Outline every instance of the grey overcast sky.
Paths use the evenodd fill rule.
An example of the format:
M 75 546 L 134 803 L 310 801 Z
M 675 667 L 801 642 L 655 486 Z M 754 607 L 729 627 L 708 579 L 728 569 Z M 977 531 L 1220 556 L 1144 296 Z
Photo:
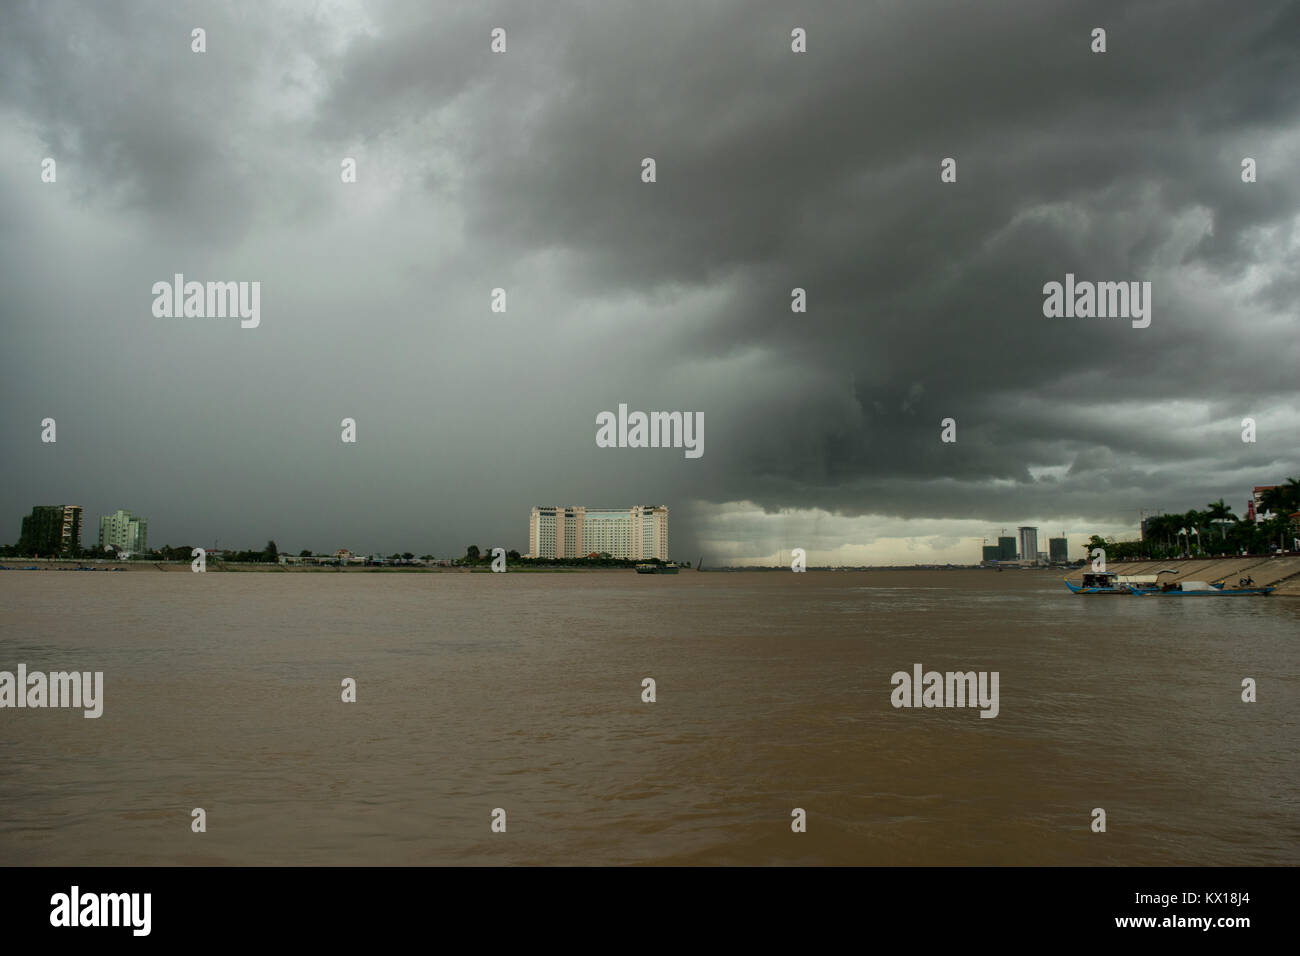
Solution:
M 1079 535 L 1129 532 L 1140 508 L 1191 509 L 1223 495 L 1240 513 L 1252 486 L 1300 474 L 1300 219 L 1300 5 L 1293 2 L 925 2 L 921 0 L 426 3 L 6 3 L 0 33 L 0 436 L 4 450 L 0 542 L 16 541 L 21 517 L 36 503 L 81 503 L 91 540 L 98 515 L 123 506 L 149 517 L 151 543 L 327 549 L 459 555 L 469 543 L 525 549 L 532 504 L 669 505 L 673 557 L 719 563 L 761 560 L 803 546 L 813 562 L 977 561 L 981 536 L 1023 523 Z M 1044 318 L 1042 286 L 1071 272 L 1082 280 L 1152 282 L 1151 327 L 1120 319 Z M 221 318 L 155 318 L 151 287 L 181 272 L 188 280 L 261 282 L 261 327 Z M 704 412 L 705 451 L 597 448 L 595 415 L 618 408 Z M 339 441 L 343 417 L 357 419 L 357 444 Z M 791 313 L 791 288 L 807 289 L 807 313 Z M 358 182 L 340 182 L 342 158 L 357 159 Z M 57 419 L 57 443 L 40 442 L 42 418 Z M 489 311 L 492 288 L 507 289 L 507 312 Z M 944 157 L 957 159 L 957 183 L 939 181 Z M 940 442 L 942 418 L 957 419 L 957 442 Z M 642 158 L 657 160 L 657 183 L 641 182 Z M 1258 182 L 1242 183 L 1242 158 L 1257 161 Z M 206 30 L 207 53 L 190 52 L 193 28 Z M 492 28 L 506 30 L 506 53 L 490 52 Z M 791 52 L 793 28 L 807 30 L 807 53 Z M 57 182 L 41 182 L 43 158 L 57 160 Z M 1093 27 L 1106 29 L 1106 53 L 1091 52 Z M 1246 416 L 1257 420 L 1257 442 L 1240 440 Z

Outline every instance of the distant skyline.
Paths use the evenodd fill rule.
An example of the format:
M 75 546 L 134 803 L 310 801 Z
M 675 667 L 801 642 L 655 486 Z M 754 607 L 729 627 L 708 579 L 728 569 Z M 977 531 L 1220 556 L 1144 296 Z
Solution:
M 912 534 L 887 534 L 873 542 L 828 547 L 819 533 L 806 534 L 807 544 L 803 545 L 809 565 L 978 564 L 983 544 L 996 544 L 1002 530 L 1010 530 L 1006 537 L 1018 544 L 1020 525 L 1004 529 L 984 528 L 979 535 L 964 536 L 952 530 L 978 524 L 971 521 L 960 522 L 937 520 L 923 521 L 912 520 L 901 523 Z M 497 546 L 527 554 L 529 535 L 526 531 L 522 548 L 511 541 L 492 541 L 482 538 L 440 550 L 403 542 L 372 548 L 349 547 L 345 544 L 304 545 L 283 541 L 272 534 L 248 541 L 224 541 L 219 534 L 208 539 L 151 541 L 149 548 L 199 546 L 211 549 L 220 543 L 220 550 L 259 550 L 267 540 L 275 540 L 279 552 L 297 554 L 304 549 L 316 554 L 327 554 L 345 548 L 355 554 L 430 553 L 446 559 L 462 556 L 470 545 L 489 549 Z M 789 562 L 791 547 L 802 547 L 797 544 L 767 553 L 692 556 L 673 547 L 670 555 L 675 559 L 695 561 L 701 556 L 713 565 L 781 565 Z M 1083 557 L 1077 553 L 1092 534 L 1136 538 L 1141 534 L 1136 522 L 1131 526 L 1122 526 L 1113 534 L 1098 530 L 1096 523 L 1087 530 L 1051 530 L 1037 525 L 1043 548 L 1051 538 L 1065 537 L 1069 543 L 1069 559 Z M 765 533 L 771 538 L 784 541 L 791 536 L 782 524 L 789 516 L 772 516 L 757 511 L 734 513 L 734 519 L 759 527 L 770 521 Z M 98 528 L 98 519 L 91 510 L 83 508 L 84 519 Z M 829 515 L 813 516 L 798 515 L 795 521 L 831 520 Z M 84 548 L 96 543 L 88 537 L 90 524 L 83 526 L 82 541 Z M 10 541 L 0 536 L 0 544 L 17 544 L 18 534 Z M 878 533 L 878 522 L 870 533 L 864 528 L 861 534 Z M 723 522 L 730 516 L 719 513 L 718 520 Z M 317 533 L 314 538 L 327 538 L 326 533 Z M 148 522 L 148 515 L 135 516 Z M 902 554 L 897 560 L 888 556 Z
M 672 510 L 672 557 L 716 564 L 770 563 L 800 546 L 811 564 L 974 563 L 989 533 L 1030 524 L 1077 547 L 1089 535 L 1136 535 L 1139 509 L 1185 510 L 1224 497 L 1240 515 L 1252 487 L 1300 475 L 1300 5 L 1280 1 L 989 5 L 829 2 L 497 3 L 12 4 L 0 36 L 0 331 L 1 542 L 13 543 L 34 504 L 78 503 L 93 523 L 122 507 L 149 518 L 149 543 L 297 550 L 461 554 L 469 543 L 527 551 L 527 510 L 538 502 L 663 502 Z M 1044 284 L 1066 279 L 1150 283 L 1150 323 L 1044 315 Z M 698 415 L 708 437 L 698 458 L 676 448 L 599 447 L 598 416 L 620 407 Z M 258 320 L 155 316 L 153 287 L 179 274 L 198 282 L 258 283 Z M 1107 53 L 1090 51 L 1090 30 L 1107 29 Z M 507 52 L 490 52 L 492 28 L 507 30 Z M 807 30 L 807 53 L 791 52 L 793 27 Z M 956 182 L 940 181 L 943 159 L 956 158 Z M 191 52 L 193 28 L 206 30 L 206 53 Z M 57 420 L 57 442 L 40 441 L 45 418 Z M 792 289 L 806 290 L 806 312 L 791 312 Z M 356 421 L 356 443 L 340 441 L 343 419 Z M 642 182 L 643 158 L 656 159 L 656 182 Z M 1257 162 L 1257 181 L 1242 182 L 1243 158 Z M 42 182 L 43 159 L 57 161 L 57 181 Z M 356 183 L 340 179 L 344 159 L 356 159 Z M 939 439 L 946 418 L 955 419 L 955 443 Z

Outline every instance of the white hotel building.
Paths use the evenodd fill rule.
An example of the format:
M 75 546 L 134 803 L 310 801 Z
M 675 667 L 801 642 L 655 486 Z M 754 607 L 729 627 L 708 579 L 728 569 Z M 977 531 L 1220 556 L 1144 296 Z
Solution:
M 608 553 L 612 558 L 642 561 L 657 558 L 668 562 L 668 508 L 664 506 L 635 506 L 628 509 L 589 509 L 582 506 L 541 506 L 532 508 L 529 525 L 529 558 L 578 558 L 593 553 Z
M 98 541 L 100 551 L 110 545 L 118 552 L 134 553 L 147 551 L 147 519 L 128 511 L 120 509 L 110 515 L 100 517 Z

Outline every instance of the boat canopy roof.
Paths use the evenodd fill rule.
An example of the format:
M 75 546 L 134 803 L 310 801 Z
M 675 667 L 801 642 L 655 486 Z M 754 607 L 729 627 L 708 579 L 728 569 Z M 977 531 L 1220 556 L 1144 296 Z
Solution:
M 1118 576 L 1118 581 L 1123 584 L 1155 584 L 1158 580 L 1158 575 L 1140 575 Z

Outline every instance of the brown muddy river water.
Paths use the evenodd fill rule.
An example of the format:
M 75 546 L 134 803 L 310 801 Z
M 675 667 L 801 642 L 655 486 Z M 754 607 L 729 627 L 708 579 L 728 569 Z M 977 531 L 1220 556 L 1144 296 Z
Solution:
M 86 720 L 81 709 L 0 708 L 0 864 L 1211 864 L 1300 864 L 1300 663 L 1300 601 L 1293 599 L 1186 600 L 1073 596 L 1052 573 L 958 571 L 632 574 L 106 573 L 0 572 L 0 672 L 103 671 L 103 716 Z M 998 673 L 997 717 L 982 718 L 979 706 L 894 708 L 892 674 L 923 670 Z M 1242 679 L 1257 681 L 1257 703 L 1242 702 Z M 191 832 L 192 809 L 205 809 L 207 832 Z M 356 680 L 356 703 L 341 701 L 343 678 Z M 1106 810 L 1106 833 L 1091 831 L 1094 807 Z M 791 832 L 793 809 L 806 811 L 806 833 Z M 492 832 L 493 809 L 506 810 L 506 833 Z M 655 702 L 643 702 L 643 678 L 655 680 Z

